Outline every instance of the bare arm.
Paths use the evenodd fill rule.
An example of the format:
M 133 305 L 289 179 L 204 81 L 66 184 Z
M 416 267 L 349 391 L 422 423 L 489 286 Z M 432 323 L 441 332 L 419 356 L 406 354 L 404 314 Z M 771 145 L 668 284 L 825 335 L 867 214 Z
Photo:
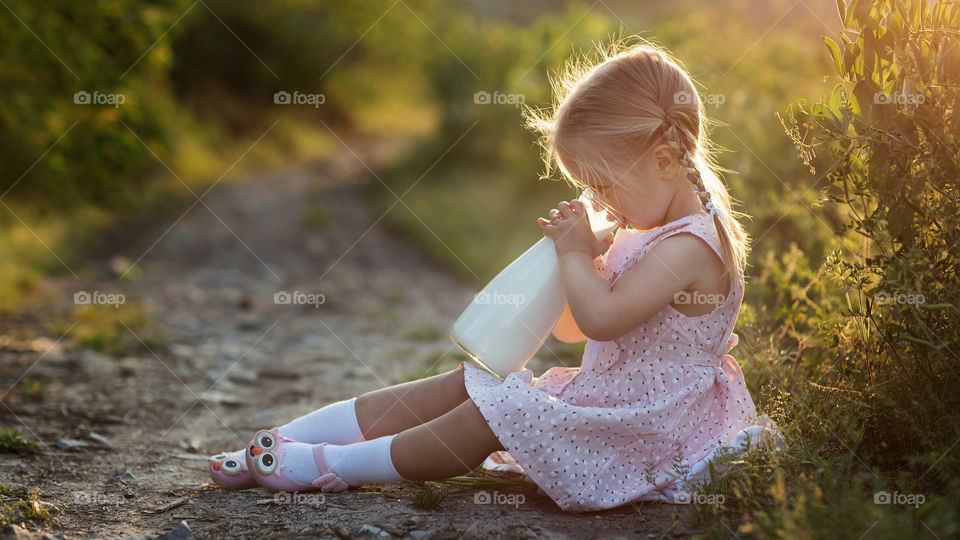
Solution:
M 558 256 L 562 281 L 570 312 L 580 332 L 587 338 L 599 341 L 609 341 L 621 336 L 640 325 L 673 301 L 678 293 L 695 285 L 704 269 L 713 267 L 717 264 L 711 248 L 691 234 L 679 234 L 659 242 L 617 279 L 612 286 L 596 270 L 594 258 L 605 251 L 608 246 L 596 239 L 587 222 L 582 203 L 561 201 L 558 214 L 550 221 L 539 218 L 544 234 L 553 238 Z
M 715 264 L 712 252 L 696 238 L 686 233 L 666 239 L 659 243 L 616 280 L 612 288 L 596 271 L 593 261 L 588 253 L 581 251 L 570 251 L 563 254 L 560 260 L 562 279 L 570 311 L 578 326 L 586 337 L 600 341 L 613 340 L 640 325 L 673 301 L 677 293 L 690 287 L 697 279 L 698 270 Z

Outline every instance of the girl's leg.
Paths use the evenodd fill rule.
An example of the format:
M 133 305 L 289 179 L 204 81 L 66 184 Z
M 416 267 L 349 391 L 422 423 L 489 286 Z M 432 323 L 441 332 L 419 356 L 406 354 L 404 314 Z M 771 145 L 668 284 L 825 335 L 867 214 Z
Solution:
M 458 368 L 449 372 L 372 391 L 358 397 L 356 401 L 356 411 L 357 421 L 365 439 L 369 440 L 387 435 L 395 434 L 433 420 L 451 411 L 469 399 L 464 385 L 463 370 Z
M 329 404 L 277 428 L 278 435 L 306 443 L 329 443 L 336 445 L 365 442 L 396 433 L 439 417 L 469 399 L 463 381 L 463 369 L 456 370 L 417 381 L 413 381 L 366 393 L 360 397 Z M 245 465 L 244 449 L 211 458 L 210 475 L 215 482 L 230 489 L 244 489 L 255 486 L 256 482 Z M 387 441 L 386 469 L 391 469 L 389 453 L 389 441 Z
M 421 481 L 442 479 L 466 473 L 479 466 L 490 453 L 504 448 L 492 431 L 474 402 L 468 398 L 456 408 L 437 418 L 399 433 L 391 445 L 392 462 L 397 472 L 406 479 Z
M 397 433 L 389 434 L 350 444 L 340 445 L 324 443 L 312 444 L 286 439 L 253 449 L 250 454 L 255 461 L 257 470 L 251 472 L 262 486 L 272 490 L 296 491 L 310 486 L 327 491 L 340 491 L 349 487 L 375 483 L 387 483 L 402 480 L 437 480 L 471 471 L 492 452 L 504 449 L 473 402 L 468 398 L 453 409 L 433 419 Z M 408 419 L 418 419 L 435 412 L 437 405 L 423 406 L 431 400 L 425 399 L 412 405 L 417 408 Z M 441 381 L 456 380 L 454 372 L 436 379 L 439 389 L 445 388 Z M 394 405 L 404 402 L 409 396 L 393 396 Z M 274 471 L 282 471 L 279 477 Z

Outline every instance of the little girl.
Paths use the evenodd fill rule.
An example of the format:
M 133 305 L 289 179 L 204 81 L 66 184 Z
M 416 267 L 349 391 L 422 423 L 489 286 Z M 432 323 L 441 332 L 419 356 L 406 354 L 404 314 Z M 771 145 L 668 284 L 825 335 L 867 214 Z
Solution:
M 258 486 L 275 491 L 339 491 L 364 484 L 411 480 L 437 480 L 469 472 L 490 457 L 510 458 L 562 509 L 573 511 L 604 509 L 639 500 L 675 501 L 685 479 L 702 473 L 719 450 L 742 447 L 744 438 L 757 434 L 756 410 L 736 360 L 726 353 L 738 342 L 733 330 L 742 298 L 746 237 L 732 210 L 726 189 L 707 163 L 704 110 L 688 74 L 662 50 L 645 44 L 611 50 L 598 64 L 573 66 L 555 89 L 558 100 L 549 118 L 527 108 L 528 125 L 542 134 L 548 174 L 553 161 L 576 187 L 593 191 L 593 203 L 620 225 L 612 240 L 598 241 L 591 231 L 581 201 L 561 202 L 538 225 L 554 241 L 568 304 L 552 333 L 566 343 L 586 340 L 581 368 L 553 367 L 537 378 L 527 368 L 500 379 L 469 362 L 443 374 L 386 388 L 329 405 L 276 428 L 259 431 L 245 449 L 211 458 L 210 475 L 217 484 L 234 490 Z

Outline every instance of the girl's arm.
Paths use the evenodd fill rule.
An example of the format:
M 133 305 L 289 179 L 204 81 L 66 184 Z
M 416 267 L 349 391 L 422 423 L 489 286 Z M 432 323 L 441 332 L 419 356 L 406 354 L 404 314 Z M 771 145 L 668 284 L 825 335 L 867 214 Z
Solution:
M 569 309 L 580 331 L 588 338 L 599 341 L 612 340 L 639 326 L 674 300 L 677 293 L 688 289 L 696 283 L 704 269 L 717 268 L 717 260 L 711 249 L 692 234 L 680 234 L 661 241 L 617 279 L 612 287 L 596 270 L 594 259 L 609 246 L 595 238 L 586 219 L 586 212 L 581 202 L 576 200 L 569 203 L 562 201 L 559 205 L 559 216 L 551 221 L 542 218 L 537 219 L 546 234 L 554 240 L 559 260 L 561 275 Z
M 699 270 L 716 266 L 715 255 L 697 238 L 688 234 L 680 234 L 661 241 L 617 279 L 612 288 L 596 271 L 590 253 L 575 250 L 567 251 L 560 256 L 561 274 L 570 312 L 585 336 L 598 341 L 608 341 L 623 335 L 643 323 L 673 301 L 678 293 L 687 289 L 697 280 Z
M 569 304 L 566 304 L 564 309 L 552 332 L 553 336 L 561 342 L 570 343 L 577 343 L 585 340 L 586 337 L 577 325 L 571 312 Z

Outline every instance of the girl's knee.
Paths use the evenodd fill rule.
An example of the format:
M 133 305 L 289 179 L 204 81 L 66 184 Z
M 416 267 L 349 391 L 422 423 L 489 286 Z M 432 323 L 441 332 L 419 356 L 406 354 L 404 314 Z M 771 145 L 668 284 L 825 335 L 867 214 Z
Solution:
M 448 383 L 451 394 L 459 396 L 461 402 L 470 399 L 465 385 L 464 374 L 465 369 L 457 368 L 447 373 L 447 377 L 446 382 Z

